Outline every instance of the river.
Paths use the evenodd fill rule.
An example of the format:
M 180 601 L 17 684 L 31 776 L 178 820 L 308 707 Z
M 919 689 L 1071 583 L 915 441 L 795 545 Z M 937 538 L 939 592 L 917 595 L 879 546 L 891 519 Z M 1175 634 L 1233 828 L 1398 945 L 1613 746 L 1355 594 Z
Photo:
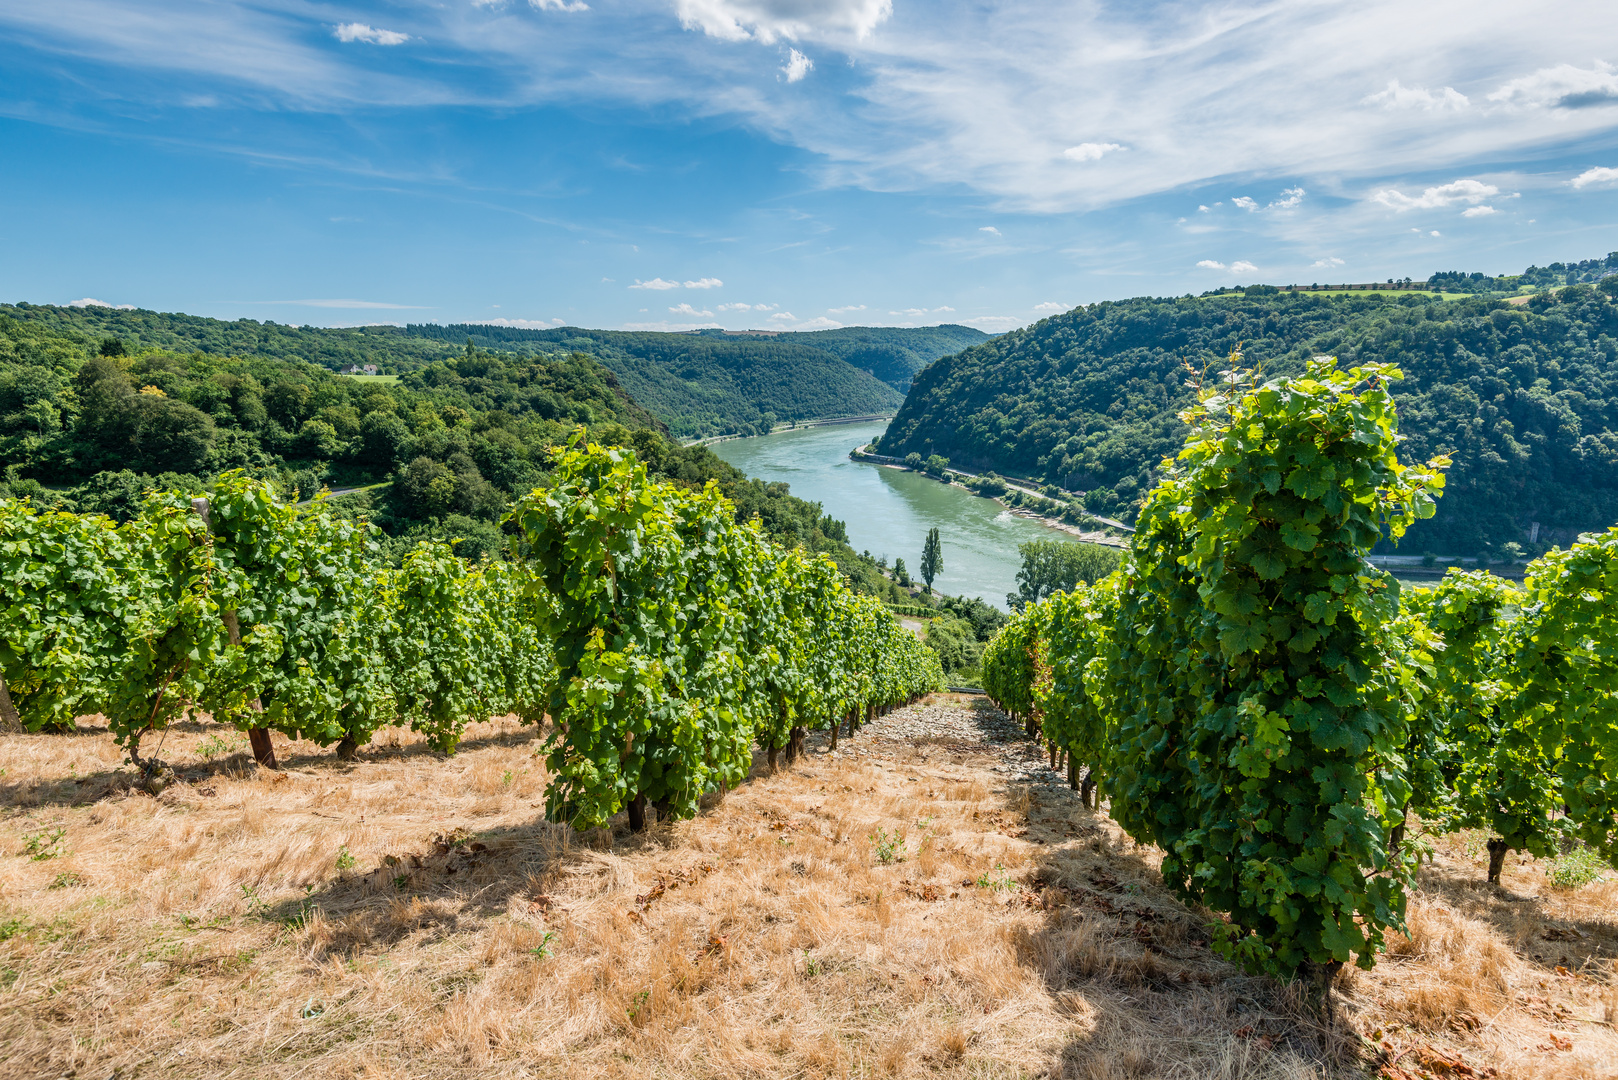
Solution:
M 903 558 L 912 578 L 919 580 L 919 563 L 927 530 L 938 527 L 943 549 L 943 569 L 933 583 L 934 589 L 952 595 L 978 596 L 1004 610 L 1021 564 L 1017 545 L 1035 539 L 1073 539 L 1070 534 L 1009 513 L 997 503 L 913 472 L 849 460 L 849 450 L 866 444 L 885 430 L 885 422 L 802 429 L 714 444 L 712 451 L 753 478 L 788 483 L 794 496 L 821 503 L 824 512 L 846 523 L 851 547 L 888 559 Z

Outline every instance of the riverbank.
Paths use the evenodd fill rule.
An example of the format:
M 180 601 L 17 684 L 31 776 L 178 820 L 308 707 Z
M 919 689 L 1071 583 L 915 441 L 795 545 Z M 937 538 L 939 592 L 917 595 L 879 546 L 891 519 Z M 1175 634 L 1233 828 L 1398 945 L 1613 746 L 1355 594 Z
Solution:
M 894 414 L 886 414 L 828 418 L 782 423 L 777 423 L 768 434 L 773 435 L 797 430 L 862 423 L 886 423 L 892 420 Z M 731 433 L 691 440 L 682 445 L 689 446 L 703 445 L 708 446 L 726 442 L 762 436 Z
M 904 464 L 902 460 L 870 452 L 866 447 L 859 447 L 849 452 L 852 460 L 931 477 L 944 485 L 961 489 L 976 497 L 987 499 L 1000 505 L 1010 514 L 1071 535 L 1081 541 L 1128 549 L 1129 543 L 1127 539 L 1102 530 L 1087 530 L 1057 518 L 1013 505 L 1001 496 L 986 495 L 963 483 L 950 479 L 942 479 Z M 1008 489 L 1036 498 L 1050 500 L 1040 492 L 1001 478 Z M 1133 534 L 1133 528 L 1123 523 L 1086 512 L 1087 516 L 1106 525 Z M 980 475 L 946 467 L 945 472 L 953 476 L 975 479 Z

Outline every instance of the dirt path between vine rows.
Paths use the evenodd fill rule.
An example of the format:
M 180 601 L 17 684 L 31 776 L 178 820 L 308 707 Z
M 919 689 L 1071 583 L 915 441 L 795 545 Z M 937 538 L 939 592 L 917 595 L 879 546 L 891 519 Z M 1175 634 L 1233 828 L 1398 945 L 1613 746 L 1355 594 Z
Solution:
M 1344 973 L 1328 1020 L 1297 989 L 1237 971 L 1208 950 L 1209 913 L 1185 907 L 1160 885 L 1155 850 L 1136 846 L 1102 813 L 1087 811 L 1011 721 L 981 699 L 941 695 L 883 718 L 830 751 L 819 734 L 797 765 L 771 775 L 761 756 L 751 779 L 687 823 L 578 833 L 543 821 L 545 774 L 534 730 L 507 720 L 473 727 L 456 757 L 436 755 L 408 733 L 387 732 L 355 762 L 276 736 L 286 774 L 257 770 L 236 733 L 205 722 L 171 730 L 161 751 L 182 779 L 156 797 L 137 791 L 105 729 L 83 720 L 77 734 L 0 738 L 0 1077 L 735 1077 L 1454 1077 L 1618 1077 L 1613 963 L 1618 956 L 1618 883 L 1553 888 L 1539 862 L 1512 857 L 1501 890 L 1485 886 L 1480 836 L 1440 838 L 1411 905 L 1411 936 L 1398 938 L 1373 972 Z

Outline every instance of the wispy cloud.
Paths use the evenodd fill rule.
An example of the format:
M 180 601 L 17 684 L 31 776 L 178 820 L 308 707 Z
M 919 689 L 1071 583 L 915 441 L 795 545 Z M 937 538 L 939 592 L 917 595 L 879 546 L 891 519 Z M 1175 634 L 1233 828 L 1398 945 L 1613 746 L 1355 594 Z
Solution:
M 627 288 L 634 289 L 662 291 L 679 288 L 681 283 L 674 281 L 670 281 L 659 277 L 646 281 L 637 280 Z
M 67 306 L 72 308 L 104 307 L 119 310 L 137 310 L 136 305 L 130 304 L 114 305 L 98 299 L 85 298 L 69 302 Z
M 671 313 L 694 317 L 712 318 L 715 314 L 711 311 L 703 310 L 698 310 L 694 308 L 688 303 L 682 302 L 681 304 L 667 308 Z
M 843 34 L 863 38 L 892 15 L 892 0 L 816 0 L 806 3 L 795 3 L 788 0 L 675 0 L 675 10 L 686 29 L 699 29 L 707 35 L 729 41 L 753 40 L 769 45 L 779 39 L 794 40 Z
M 756 305 L 743 302 L 738 302 L 717 305 L 717 310 L 722 312 L 729 311 L 739 312 L 744 311 L 768 311 L 779 307 L 779 305 L 762 303 Z
M 988 331 L 1003 331 L 1022 325 L 1026 320 L 1012 316 L 979 316 L 960 320 L 964 323 Z
M 1346 262 L 1342 259 L 1334 256 L 1320 259 L 1311 264 L 1311 268 L 1316 269 L 1333 269 L 1343 266 Z
M 1246 273 L 1255 271 L 1258 269 L 1255 264 L 1244 260 L 1239 260 L 1231 264 L 1230 269 L 1232 273 Z
M 1468 218 L 1473 218 L 1492 215 L 1496 213 L 1495 207 L 1487 205 L 1479 205 L 1470 207 L 1463 211 L 1461 216 Z
M 529 5 L 536 10 L 545 11 L 555 11 L 569 13 L 575 13 L 589 10 L 589 5 L 581 0 L 538 0 L 528 0 Z M 474 0 L 475 4 L 483 0 Z
M 723 329 L 720 323 L 677 323 L 665 321 L 654 322 L 630 322 L 622 324 L 620 328 L 627 331 L 656 332 L 687 332 L 700 329 Z
M 1213 270 L 1227 270 L 1226 264 L 1222 262 L 1210 259 L 1205 259 L 1197 262 L 1196 265 L 1199 268 Z
M 293 300 L 276 300 L 246 301 L 246 303 L 258 305 L 284 305 L 334 309 L 359 310 L 373 309 L 388 310 L 431 310 L 428 306 L 403 304 L 352 299 L 297 299 Z
M 1072 305 L 1051 301 L 1047 301 L 1033 306 L 1032 310 L 1036 311 L 1051 312 L 1056 312 L 1069 310 Z
M 845 314 L 854 312 L 867 310 L 867 305 L 863 304 L 859 304 L 828 309 L 828 314 Z
M 709 277 L 705 277 L 697 280 L 688 280 L 683 283 L 685 288 L 694 289 L 710 289 L 724 286 L 721 279 Z
M 981 232 L 990 234 L 999 239 L 1002 235 L 998 228 L 993 226 L 984 226 L 979 228 L 980 233 Z
M 477 320 L 473 325 L 485 325 L 514 328 L 529 329 L 551 329 L 558 326 L 566 325 L 564 320 L 559 318 L 553 318 L 549 320 L 535 320 L 516 318 L 500 318 Z
M 410 40 L 410 36 L 400 32 L 372 27 L 358 22 L 339 24 L 334 30 L 334 36 L 344 43 L 360 42 L 384 46 L 397 46 Z

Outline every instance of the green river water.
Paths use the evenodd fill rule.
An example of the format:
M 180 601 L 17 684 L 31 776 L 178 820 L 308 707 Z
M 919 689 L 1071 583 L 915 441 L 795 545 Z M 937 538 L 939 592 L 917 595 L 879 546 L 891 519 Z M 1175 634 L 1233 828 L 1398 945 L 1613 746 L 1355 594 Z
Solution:
M 885 422 L 810 428 L 720 443 L 711 447 L 717 455 L 754 478 L 788 483 L 795 496 L 821 503 L 824 512 L 846 523 L 851 545 L 879 557 L 903 558 L 913 578 L 917 578 L 924 537 L 932 526 L 940 529 L 944 566 L 933 587 L 950 595 L 978 596 L 1003 609 L 1021 563 L 1016 545 L 1033 539 L 1072 539 L 1072 535 L 1011 514 L 997 503 L 912 472 L 851 461 L 847 453 L 885 431 Z

